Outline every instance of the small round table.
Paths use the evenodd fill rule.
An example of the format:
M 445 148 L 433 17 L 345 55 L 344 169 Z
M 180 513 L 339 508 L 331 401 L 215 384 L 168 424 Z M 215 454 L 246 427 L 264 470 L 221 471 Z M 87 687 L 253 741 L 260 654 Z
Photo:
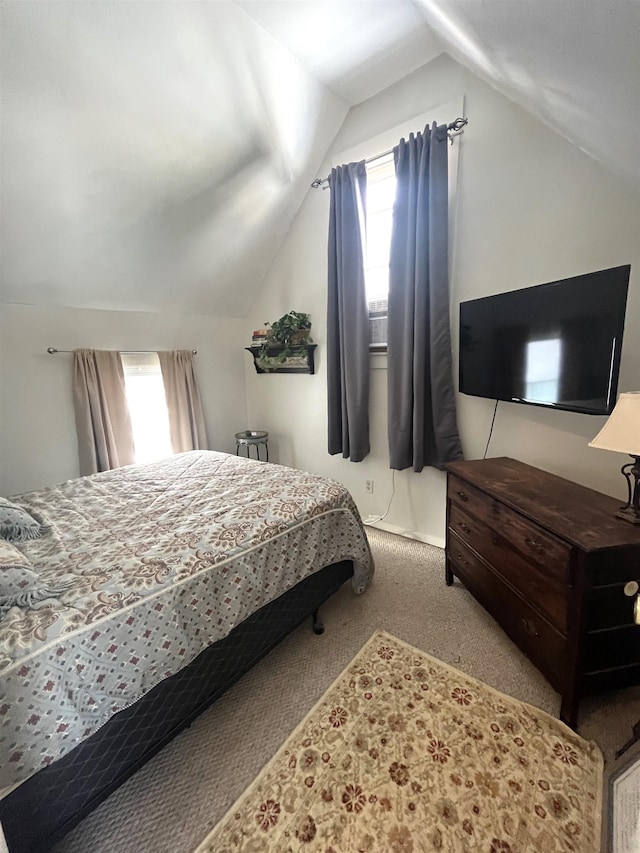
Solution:
M 245 430 L 235 434 L 236 444 L 236 455 L 239 455 L 240 447 L 246 447 L 247 451 L 247 458 L 250 458 L 250 448 L 254 446 L 256 454 L 256 459 L 260 460 L 260 447 L 264 446 L 266 454 L 266 461 L 269 462 L 268 441 L 268 432 L 259 430 Z

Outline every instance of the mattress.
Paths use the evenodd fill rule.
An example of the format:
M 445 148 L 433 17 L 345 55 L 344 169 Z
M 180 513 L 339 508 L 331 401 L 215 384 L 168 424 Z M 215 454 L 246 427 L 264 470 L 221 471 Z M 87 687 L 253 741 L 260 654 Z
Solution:
M 166 678 L 188 665 L 203 649 L 222 638 L 254 612 L 326 565 L 349 559 L 354 563 L 353 589 L 362 593 L 373 573 L 373 563 L 360 517 L 349 493 L 335 481 L 284 467 L 209 451 L 193 451 L 155 464 L 122 468 L 11 498 L 49 528 L 42 538 L 19 545 L 46 585 L 64 591 L 30 609 L 11 608 L 0 624 L 0 788 L 16 784 L 62 756 Z

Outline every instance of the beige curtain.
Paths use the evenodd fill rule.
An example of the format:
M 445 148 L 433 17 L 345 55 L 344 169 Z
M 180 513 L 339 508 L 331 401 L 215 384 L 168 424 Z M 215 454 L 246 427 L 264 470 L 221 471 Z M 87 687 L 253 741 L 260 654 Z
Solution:
M 193 361 L 193 352 L 186 350 L 158 351 L 168 409 L 171 440 L 174 453 L 208 448 L 205 422 L 200 395 L 195 375 Z
M 73 391 L 81 476 L 87 475 L 131 464 L 135 461 L 133 437 L 125 390 L 124 373 L 119 353 L 115 351 L 105 351 L 85 349 L 76 349 L 73 354 Z

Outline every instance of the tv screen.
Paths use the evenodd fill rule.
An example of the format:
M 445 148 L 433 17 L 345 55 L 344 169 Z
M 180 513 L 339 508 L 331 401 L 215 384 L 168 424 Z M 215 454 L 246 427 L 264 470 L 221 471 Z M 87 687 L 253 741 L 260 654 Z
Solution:
M 464 394 L 598 415 L 610 414 L 616 401 L 618 378 L 630 267 L 626 265 L 461 303 L 460 308 L 459 390 Z

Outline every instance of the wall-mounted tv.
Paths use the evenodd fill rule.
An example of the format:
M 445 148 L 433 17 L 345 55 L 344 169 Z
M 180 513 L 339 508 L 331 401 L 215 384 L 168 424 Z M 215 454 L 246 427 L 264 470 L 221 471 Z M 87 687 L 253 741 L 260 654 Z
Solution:
M 626 265 L 460 303 L 459 389 L 464 394 L 598 415 L 611 414 L 616 399 L 630 266 Z

